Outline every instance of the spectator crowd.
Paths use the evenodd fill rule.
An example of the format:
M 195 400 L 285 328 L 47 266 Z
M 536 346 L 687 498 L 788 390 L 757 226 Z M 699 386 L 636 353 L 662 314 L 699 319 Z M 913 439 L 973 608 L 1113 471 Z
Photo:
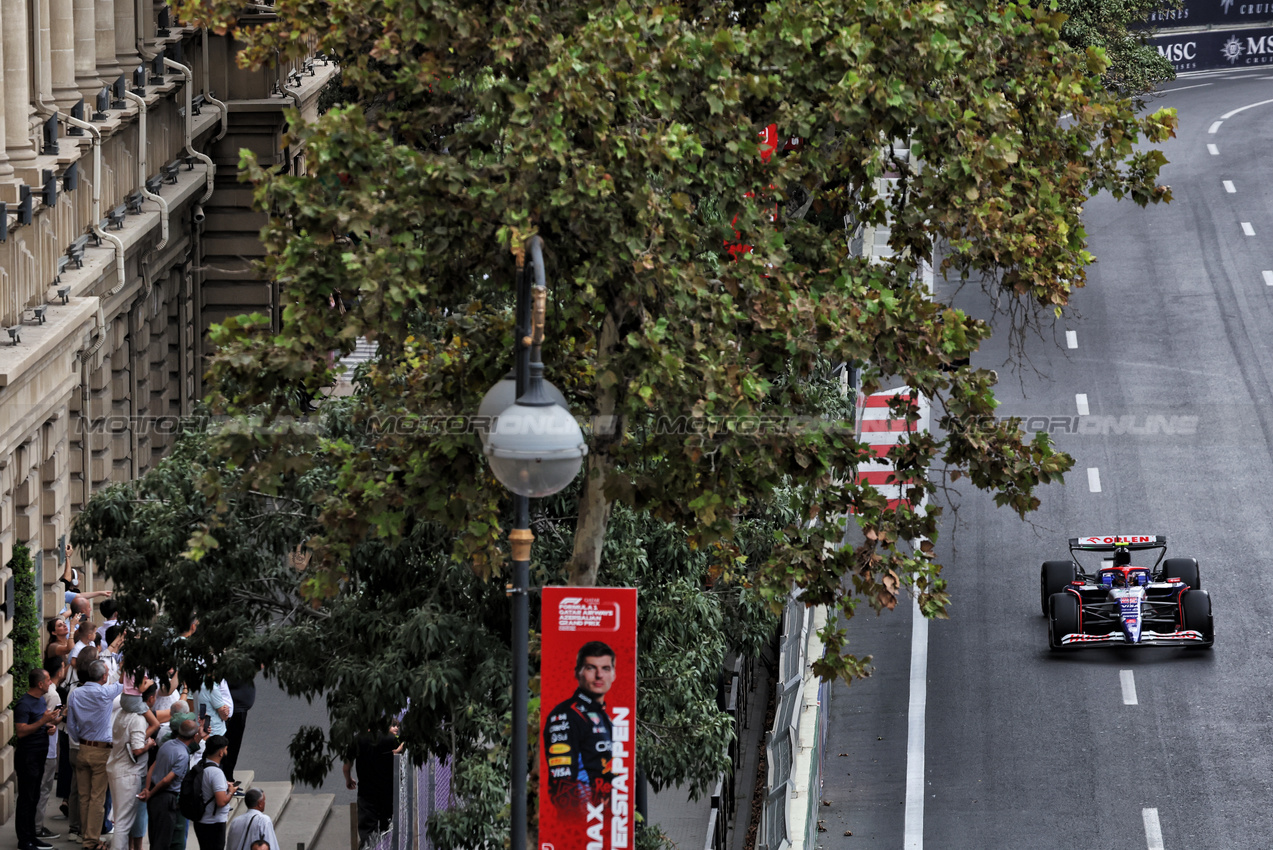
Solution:
M 240 791 L 234 772 L 255 690 L 252 681 L 232 686 L 224 680 L 192 689 L 170 669 L 136 677 L 126 672 L 127 634 L 118 621 L 111 591 L 80 592 L 80 573 L 71 567 L 69 545 L 62 578 L 65 608 L 46 623 L 47 639 L 43 666 L 24 672 L 28 688 L 15 705 L 17 798 L 15 821 L 19 850 L 55 850 L 48 842 L 61 836 L 46 825 L 45 813 L 55 797 L 71 838 L 88 850 L 142 850 L 146 837 L 152 850 L 185 850 L 191 830 L 196 834 L 200 850 L 280 850 L 260 789 Z M 226 827 L 235 796 L 244 796 L 245 814 Z M 199 626 L 193 619 L 183 636 L 189 637 Z

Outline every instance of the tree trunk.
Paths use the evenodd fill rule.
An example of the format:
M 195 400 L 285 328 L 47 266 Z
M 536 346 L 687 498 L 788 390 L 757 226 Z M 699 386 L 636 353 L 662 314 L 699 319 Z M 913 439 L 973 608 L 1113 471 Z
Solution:
M 597 413 L 594 423 L 592 444 L 587 458 L 585 480 L 581 496 L 572 556 L 568 565 L 568 582 L 574 586 L 596 586 L 612 503 L 605 496 L 605 487 L 613 466 L 609 449 L 622 437 L 622 422 L 615 416 L 618 390 L 617 382 L 602 387 L 599 378 Z M 618 325 L 614 313 L 607 312 L 599 338 L 597 374 L 602 376 L 618 341 Z

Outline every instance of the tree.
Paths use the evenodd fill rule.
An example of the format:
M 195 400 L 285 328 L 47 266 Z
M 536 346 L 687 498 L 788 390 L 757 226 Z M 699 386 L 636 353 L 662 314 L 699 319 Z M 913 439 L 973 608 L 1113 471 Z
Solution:
M 1147 22 L 1153 13 L 1168 8 L 1179 8 L 1179 0 L 1060 0 L 1055 8 L 1069 17 L 1061 26 L 1061 38 L 1073 48 L 1082 53 L 1093 47 L 1105 50 L 1108 66 L 1104 78 L 1107 85 L 1117 91 L 1132 95 L 1140 95 L 1150 92 L 1160 84 L 1175 79 L 1175 72 L 1170 62 L 1145 41 L 1150 32 L 1129 28 Z
M 592 584 L 605 567 L 609 527 L 621 508 L 674 525 L 728 578 L 748 581 L 774 606 L 794 587 L 849 616 L 860 599 L 880 611 L 913 589 L 926 615 L 943 616 L 948 600 L 931 549 L 941 511 L 892 510 L 878 491 L 852 475 L 865 452 L 850 429 L 822 419 L 812 378 L 829 363 L 866 363 L 864 390 L 891 374 L 938 403 L 941 433 L 916 436 L 893 454 L 912 506 L 936 486 L 927 473 L 944 465 L 1022 516 L 1038 506 L 1037 485 L 1058 480 L 1073 463 L 1040 434 L 1028 443 L 1015 423 L 996 422 L 990 373 L 952 366 L 990 334 L 989 326 L 931 300 L 915 272 L 937 243 L 949 245 L 941 270 L 957 277 L 983 276 L 1012 302 L 1060 312 L 1091 259 L 1080 215 L 1083 200 L 1100 190 L 1144 204 L 1171 197 L 1155 180 L 1164 157 L 1136 143 L 1164 141 L 1176 125 L 1170 110 L 1138 118 L 1129 102 L 1101 85 L 1108 61 L 1098 48 L 1078 54 L 1061 41 L 1062 14 L 1004 1 L 877 3 L 871 0 L 770 4 L 736 16 L 727 4 L 482 3 L 307 0 L 278 6 L 278 21 L 236 31 L 249 66 L 300 55 L 311 44 L 336 57 L 359 103 L 333 109 L 308 126 L 292 115 L 291 141 L 306 147 L 307 175 L 281 175 L 247 155 L 243 167 L 268 218 L 266 267 L 284 293 L 282 328 L 272 331 L 265 316 L 235 317 L 212 331 L 211 402 L 230 417 L 210 450 L 228 465 L 199 479 L 212 519 L 198 522 L 185 551 L 193 563 L 231 542 L 225 518 L 242 489 L 273 499 L 307 478 L 320 458 L 334 472 L 308 495 L 317 509 L 303 591 L 318 605 L 341 605 L 367 547 L 393 553 L 424 525 L 455 570 L 494 580 L 507 565 L 501 530 L 506 500 L 463 419 L 508 367 L 513 336 L 505 294 L 525 238 L 539 232 L 549 245 L 548 375 L 592 424 L 570 555 L 562 567 L 572 584 Z M 312 392 L 332 380 L 330 350 L 349 351 L 360 335 L 379 342 L 351 421 L 376 435 L 372 445 L 323 437 L 295 423 L 298 388 Z M 763 559 L 744 560 L 738 518 L 768 510 L 788 498 L 792 519 Z M 891 227 L 892 258 L 876 265 L 846 252 L 841 216 Z M 822 636 L 829 651 L 818 672 L 851 676 L 865 671 L 834 616 Z M 756 132 L 771 122 L 806 141 L 801 151 L 764 161 Z M 234 28 L 236 2 L 189 0 L 182 16 Z M 770 217 L 773 207 L 807 195 L 834 215 Z M 722 256 L 738 230 L 755 249 L 734 263 Z M 864 543 L 838 548 L 846 515 L 863 531 Z M 879 195 L 878 179 L 896 174 L 896 192 Z M 349 307 L 343 315 L 327 306 L 337 293 Z
M 28 547 L 19 543 L 14 548 L 8 567 L 12 572 L 14 581 L 14 619 L 11 634 L 14 657 L 12 670 L 16 684 L 14 698 L 9 708 L 13 707 L 25 692 L 25 683 L 28 672 L 41 665 L 40 620 L 37 606 L 35 570 Z
M 357 548 L 348 563 L 343 592 L 312 608 L 302 596 L 306 551 L 298 546 L 316 527 L 315 489 L 332 484 L 338 472 L 321 460 L 270 498 L 236 486 L 237 472 L 210 452 L 215 430 L 193 429 L 181 435 L 169 456 L 143 478 L 96 493 L 74 526 L 75 543 L 114 581 L 121 620 L 132 625 L 125 654 L 130 667 L 161 671 L 175 665 L 187 683 L 252 675 L 259 664 L 291 694 L 327 701 L 331 729 L 301 728 L 291 742 L 295 780 L 320 784 L 334 758 L 348 757 L 358 734 L 410 705 L 401 726 L 401 736 L 417 763 L 430 753 L 455 758 L 457 788 L 469 803 L 443 816 L 436 826 L 439 847 L 472 848 L 479 836 L 499 836 L 498 812 L 506 800 L 510 700 L 509 605 L 502 589 L 449 558 L 445 528 L 414 522 L 395 544 L 372 541 Z M 724 752 L 733 732 L 716 703 L 717 677 L 728 651 L 756 656 L 777 624 L 765 605 L 739 585 L 720 581 L 705 592 L 711 557 L 688 547 L 684 535 L 666 524 L 621 507 L 616 513 L 602 578 L 612 584 L 638 587 L 641 593 L 638 674 L 642 709 L 637 728 L 643 766 L 656 786 L 684 781 L 695 794 L 708 789 L 724 768 Z M 569 493 L 539 505 L 532 524 L 542 541 L 536 552 L 537 584 L 562 583 L 560 566 L 571 545 L 571 525 L 558 519 L 576 510 L 577 495 Z M 182 556 L 192 527 L 211 523 L 217 506 L 203 497 L 196 480 L 215 474 L 230 497 L 219 518 L 219 540 L 196 562 Z M 328 402 L 314 430 L 324 443 L 347 442 L 372 448 L 375 436 L 350 423 L 346 404 Z M 762 558 L 787 519 L 778 513 L 739 522 L 748 551 Z M 171 640 L 197 612 L 201 624 L 189 640 Z

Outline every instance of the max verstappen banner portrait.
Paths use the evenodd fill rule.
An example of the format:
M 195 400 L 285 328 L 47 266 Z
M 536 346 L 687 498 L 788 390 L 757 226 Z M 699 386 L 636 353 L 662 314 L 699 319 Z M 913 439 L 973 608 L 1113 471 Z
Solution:
M 539 765 L 539 850 L 626 850 L 635 846 L 635 739 L 637 590 L 633 588 L 544 587 L 542 595 L 541 742 Z

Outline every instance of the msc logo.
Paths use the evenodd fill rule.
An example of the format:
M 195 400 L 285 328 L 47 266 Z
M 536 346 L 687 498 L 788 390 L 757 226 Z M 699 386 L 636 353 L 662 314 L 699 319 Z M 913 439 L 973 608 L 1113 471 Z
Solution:
M 1158 52 L 1169 61 L 1175 63 L 1193 61 L 1197 58 L 1197 42 L 1189 41 L 1157 46 Z

